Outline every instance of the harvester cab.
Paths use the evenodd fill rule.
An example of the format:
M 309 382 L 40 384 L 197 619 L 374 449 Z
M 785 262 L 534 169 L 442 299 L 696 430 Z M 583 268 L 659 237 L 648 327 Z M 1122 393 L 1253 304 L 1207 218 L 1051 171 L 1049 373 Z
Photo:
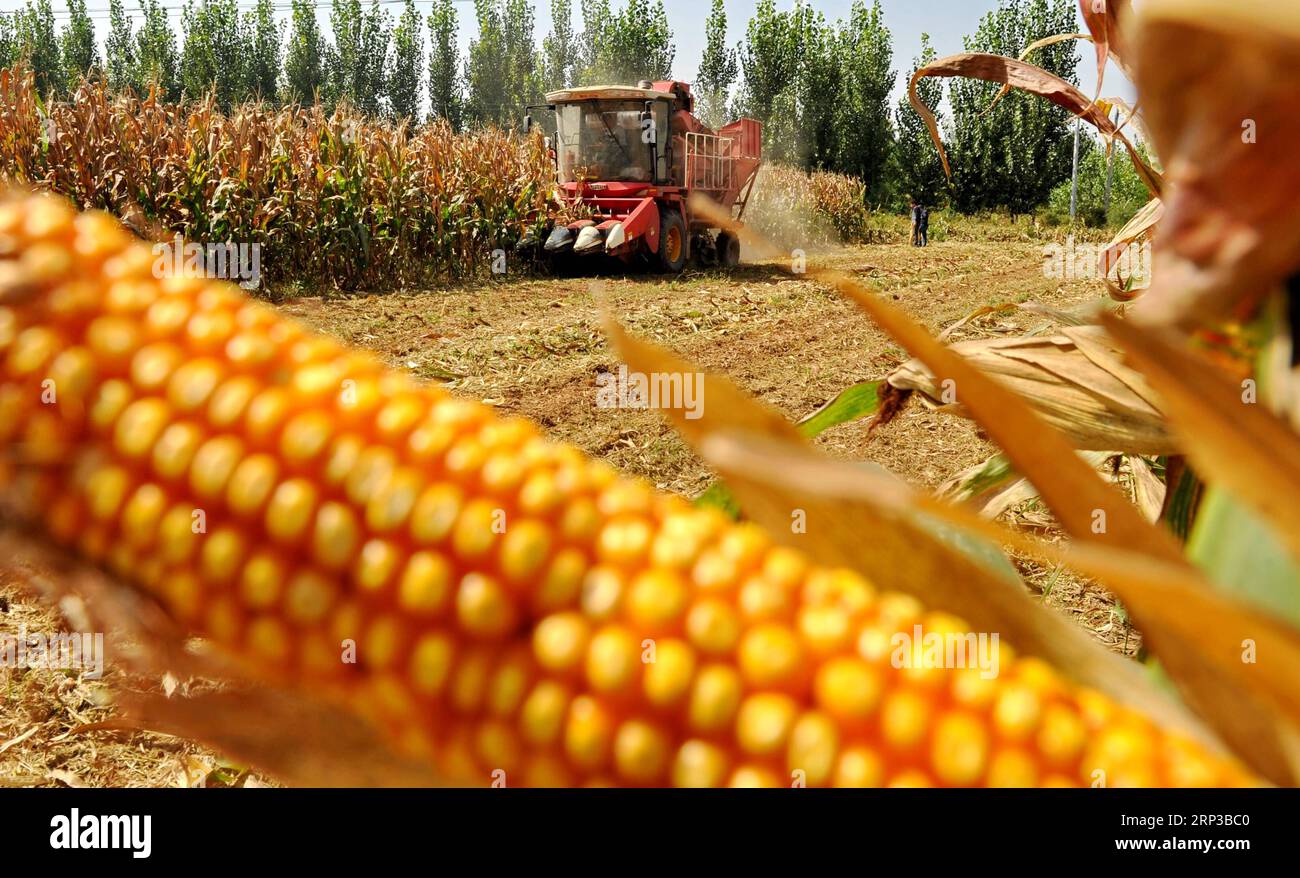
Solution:
M 689 84 L 673 81 L 643 81 L 634 86 L 598 86 L 566 89 L 548 94 L 545 109 L 554 113 L 555 134 L 552 142 L 561 197 L 573 207 L 574 220 L 551 229 L 541 239 L 543 252 L 554 262 L 605 254 L 629 264 L 644 260 L 666 272 L 679 272 L 690 258 L 731 266 L 739 263 L 739 238 L 690 210 L 689 197 L 696 192 L 713 200 L 739 225 L 761 161 L 761 122 L 744 118 L 713 131 L 696 118 Z

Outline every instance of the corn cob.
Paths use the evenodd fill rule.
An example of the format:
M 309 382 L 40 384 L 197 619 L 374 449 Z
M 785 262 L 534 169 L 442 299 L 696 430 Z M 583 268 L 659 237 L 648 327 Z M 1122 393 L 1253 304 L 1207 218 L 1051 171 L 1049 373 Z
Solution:
M 188 629 L 221 645 L 265 677 L 339 697 L 380 726 L 403 752 L 426 758 L 453 783 L 526 785 L 831 786 L 1028 785 L 1215 785 L 1248 782 L 1242 769 L 1091 691 L 1075 689 L 1044 663 L 1002 646 L 996 679 L 975 668 L 896 667 L 895 632 L 960 633 L 964 623 L 899 594 L 881 593 L 852 571 L 817 567 L 756 529 L 624 477 L 572 447 L 545 440 L 531 423 L 414 382 L 327 338 L 316 336 L 225 283 L 153 275 L 150 252 L 104 213 L 81 213 L 51 197 L 13 194 L 0 204 L 0 441 L 11 451 L 0 464 L 0 494 L 54 539 L 150 593 Z

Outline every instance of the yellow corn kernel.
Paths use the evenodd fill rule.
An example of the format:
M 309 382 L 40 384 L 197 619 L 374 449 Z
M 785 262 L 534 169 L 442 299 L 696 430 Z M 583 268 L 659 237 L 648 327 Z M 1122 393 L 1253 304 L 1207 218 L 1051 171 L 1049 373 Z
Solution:
M 492 577 L 478 573 L 469 573 L 461 580 L 456 597 L 457 616 L 463 628 L 470 633 L 483 636 L 495 636 L 507 633 L 517 621 L 515 606 L 506 590 Z
M 449 563 L 443 556 L 427 551 L 419 551 L 411 555 L 403 572 L 398 587 L 398 601 L 400 606 L 411 613 L 423 615 L 437 615 L 449 604 L 452 587 L 453 571 Z
M 818 566 L 797 550 L 774 546 L 762 530 L 657 492 L 568 446 L 550 443 L 523 419 L 496 417 L 488 406 L 416 383 L 299 326 L 230 286 L 194 278 L 154 278 L 149 250 L 103 214 L 80 215 L 55 198 L 0 196 L 0 271 L 25 294 L 0 308 L 0 440 L 22 443 L 29 455 L 1 463 L 0 492 L 28 521 L 147 592 L 188 629 L 238 653 L 249 668 L 291 685 L 304 675 L 381 725 L 401 752 L 430 760 L 448 781 L 488 784 L 498 769 L 525 784 L 735 786 L 1091 785 L 1244 783 L 1248 776 L 1231 762 L 1165 732 L 1097 693 L 1077 690 L 1048 666 L 1002 647 L 999 676 L 987 678 L 974 669 L 894 668 L 892 635 L 918 624 L 938 633 L 966 631 L 963 623 L 902 594 L 881 593 L 854 571 Z M 53 378 L 59 403 L 42 407 L 40 381 Z
M 577 669 L 585 659 L 590 639 L 590 625 L 582 614 L 573 612 L 549 615 L 534 628 L 533 639 L 534 653 L 540 665 L 546 670 L 560 672 Z
M 599 692 L 614 693 L 629 692 L 635 684 L 641 665 L 641 647 L 637 638 L 628 629 L 610 624 L 594 634 L 589 643 L 586 660 L 586 676 L 591 686 Z
M 752 755 L 763 756 L 775 753 L 784 748 L 798 713 L 798 704 L 789 696 L 773 693 L 759 693 L 747 697 L 741 704 L 736 722 L 736 737 L 741 749 Z
M 638 720 L 629 720 L 621 725 L 616 733 L 614 741 L 614 760 L 617 771 L 623 779 L 633 784 L 646 785 L 659 782 L 668 769 L 671 752 L 671 738 L 665 731 L 651 724 Z
M 685 788 L 713 788 L 722 786 L 726 781 L 728 775 L 729 763 L 726 751 L 716 745 L 700 739 L 692 739 L 687 741 L 678 748 L 672 767 L 672 781 L 675 786 Z

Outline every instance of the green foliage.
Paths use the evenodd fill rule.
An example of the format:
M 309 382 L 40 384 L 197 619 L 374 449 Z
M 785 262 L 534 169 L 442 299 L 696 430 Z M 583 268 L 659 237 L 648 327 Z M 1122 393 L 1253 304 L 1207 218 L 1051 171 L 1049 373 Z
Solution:
M 251 36 L 247 64 L 245 91 L 249 96 L 261 99 L 274 100 L 278 93 L 278 81 L 281 65 L 281 29 L 275 17 L 272 0 L 257 0 L 255 8 L 245 16 L 244 29 Z
M 344 101 L 370 115 L 381 115 L 381 96 L 385 93 L 389 69 L 389 44 L 393 33 L 389 15 L 373 0 L 368 10 L 363 10 L 361 0 L 332 0 L 330 19 L 334 38 L 332 47 L 327 50 L 325 96 L 327 107 L 333 107 Z
M 859 383 L 848 387 L 816 411 L 803 419 L 797 425 L 801 434 L 807 438 L 813 438 L 833 427 L 874 415 L 880 407 L 880 393 L 884 382 L 877 380 Z
M 543 41 L 543 73 L 544 89 L 549 92 L 567 87 L 571 84 L 581 58 L 580 45 L 572 22 L 572 0 L 551 0 L 552 31 Z
M 836 159 L 839 152 L 839 129 L 837 125 L 841 120 L 839 105 L 843 96 L 839 93 L 843 83 L 840 52 L 840 34 L 833 28 L 827 26 L 820 12 L 814 17 L 810 14 L 802 19 L 803 29 L 799 39 L 802 62 L 792 94 L 796 100 L 795 111 L 790 117 L 797 120 L 799 136 L 794 141 L 800 151 L 794 157 L 806 168 L 826 169 L 837 168 Z
M 312 104 L 324 90 L 325 80 L 323 64 L 327 49 L 320 31 L 312 0 L 293 0 L 289 36 L 284 59 L 284 83 L 283 96 L 286 103 L 295 104 Z
M 241 21 L 236 0 L 190 0 L 183 10 L 184 41 L 181 56 L 181 86 L 185 98 L 197 99 L 212 91 L 220 107 L 227 110 L 246 96 L 246 73 L 249 58 L 246 28 Z
M 609 0 L 582 0 L 583 22 L 581 68 L 575 77 L 575 83 L 581 85 L 604 84 L 634 84 L 642 79 L 659 80 L 671 78 L 675 49 L 662 0 L 628 0 L 623 9 L 617 12 L 612 11 Z
M 739 54 L 745 82 L 738 97 L 738 113 L 761 120 L 765 126 L 764 146 L 766 157 L 810 169 L 824 169 L 851 174 L 865 180 L 870 198 L 879 199 L 888 185 L 886 168 L 892 149 L 893 133 L 888 97 L 893 85 L 891 34 L 884 26 L 879 0 L 869 6 L 862 0 L 855 0 L 848 21 L 828 25 L 821 14 L 802 4 L 786 12 L 777 12 L 773 0 L 762 0 L 750 22 Z
M 922 204 L 932 207 L 941 203 L 947 196 L 948 186 L 940 158 L 925 123 L 904 94 L 895 112 L 897 135 L 896 158 L 898 193 L 903 203 L 909 195 Z M 935 113 L 940 126 L 943 122 L 941 106 L 944 95 L 943 80 L 929 76 L 919 82 L 917 88 L 919 98 Z M 921 55 L 914 61 L 909 77 L 920 67 L 932 62 L 937 57 L 928 34 L 922 34 Z
M 1233 594 L 1259 605 L 1273 615 L 1300 626 L 1300 570 L 1289 554 L 1285 544 L 1266 520 L 1260 518 L 1256 512 L 1217 486 L 1209 486 L 1201 503 L 1187 545 L 1188 557 Z
M 137 83 L 133 79 L 135 71 L 134 52 L 131 22 L 127 14 L 122 0 L 110 0 L 110 27 L 105 46 L 107 80 L 111 89 L 118 91 L 136 87 Z
M 481 124 L 515 125 L 521 119 L 525 105 L 541 102 L 543 88 L 539 57 L 533 45 L 533 11 L 525 0 L 475 0 L 475 9 L 479 27 L 478 39 L 471 41 L 466 69 L 468 118 Z
M 100 62 L 93 24 L 87 12 L 85 0 L 67 0 L 70 17 L 60 37 L 60 45 L 66 85 L 66 89 L 70 92 L 78 86 L 82 78 L 100 66 Z
M 889 98 L 896 76 L 892 66 L 892 35 L 885 26 L 880 1 L 876 0 L 869 9 L 862 0 L 855 0 L 848 21 L 840 31 L 838 64 L 839 88 L 830 87 L 823 98 L 834 101 L 836 153 L 829 165 L 838 171 L 861 178 L 867 185 L 868 198 L 875 204 L 883 200 L 891 182 L 887 167 L 893 147 L 894 133 L 889 104 Z
M 953 117 L 947 138 L 954 177 L 956 206 L 965 213 L 1002 207 L 1023 214 L 1045 203 L 1053 187 L 1070 175 L 1072 163 L 1071 114 L 1038 96 L 1013 89 L 992 112 L 985 113 L 1001 86 L 957 77 L 948 88 Z M 1033 41 L 1055 34 L 1073 32 L 1077 29 L 1076 4 L 1073 0 L 1003 0 L 997 9 L 983 18 L 976 33 L 965 40 L 967 50 L 1016 57 Z M 1079 56 L 1074 42 L 1066 41 L 1038 50 L 1030 61 L 1076 85 Z
M 802 31 L 801 18 L 807 12 L 798 7 L 788 13 L 777 13 L 773 0 L 760 0 L 753 17 L 748 22 L 745 39 L 740 50 L 740 64 L 744 80 L 738 102 L 740 113 L 762 121 L 770 134 L 773 128 L 774 114 L 783 93 L 788 93 L 799 76 L 799 42 Z M 768 156 L 779 157 L 782 150 L 774 149 L 774 138 L 764 137 Z M 786 104 L 792 106 L 794 101 L 786 100 Z
M 463 99 L 457 47 L 458 18 L 453 0 L 435 0 L 428 20 L 431 47 L 429 65 L 430 113 L 432 117 L 446 119 L 455 131 L 461 128 L 463 113 Z
M 726 46 L 727 22 L 723 0 L 714 0 L 705 26 L 706 44 L 698 70 L 695 86 L 699 100 L 699 115 L 706 124 L 716 128 L 727 122 L 727 106 L 730 90 L 737 78 L 739 69 L 736 51 Z
M 420 114 L 420 102 L 424 62 L 424 46 L 421 21 L 413 0 L 406 0 L 403 12 L 393 33 L 393 64 L 388 86 L 390 110 L 394 119 L 407 119 L 418 122 Z
M 169 101 L 179 100 L 181 93 L 181 85 L 179 77 L 179 61 L 174 32 L 169 24 L 166 9 L 160 0 L 143 0 L 144 22 L 135 39 L 134 55 L 128 52 L 130 79 L 142 92 L 152 84 L 156 84 L 162 97 Z M 274 70 L 278 72 L 278 53 Z
M 17 39 L 15 18 L 7 14 L 0 14 L 0 67 L 8 68 L 16 63 L 19 59 L 19 48 Z
M 29 0 L 25 8 L 16 14 L 15 38 L 18 57 L 25 59 L 34 73 L 37 90 L 43 96 L 63 94 L 65 78 L 61 54 L 56 34 L 53 10 L 50 0 Z
M 1103 145 L 1090 136 L 1081 145 L 1077 215 L 1084 222 L 1093 226 L 1119 227 L 1128 221 L 1151 197 L 1149 191 L 1138 175 L 1123 146 L 1117 144 L 1109 161 Z M 1050 215 L 1063 221 L 1068 220 L 1071 189 L 1071 181 L 1067 177 L 1051 191 L 1048 208 Z M 1111 179 L 1111 189 L 1109 207 L 1106 201 L 1106 184 L 1109 166 Z M 1139 151 L 1145 158 L 1148 152 L 1139 145 Z

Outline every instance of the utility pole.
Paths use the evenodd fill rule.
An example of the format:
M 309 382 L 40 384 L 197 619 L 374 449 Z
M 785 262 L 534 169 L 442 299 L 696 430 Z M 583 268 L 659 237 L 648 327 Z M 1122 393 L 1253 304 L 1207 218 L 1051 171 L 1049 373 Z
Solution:
M 1104 193 L 1104 213 L 1108 217 L 1111 200 L 1116 146 L 1113 140 L 1109 144 L 1107 174 Z M 1116 111 L 1116 122 L 1118 117 L 1118 111 Z
M 1070 216 L 1071 224 L 1075 221 L 1077 211 L 1079 158 L 1080 146 L 1080 130 L 1081 118 L 1076 118 L 1073 147 L 1073 164 L 1070 209 Z

